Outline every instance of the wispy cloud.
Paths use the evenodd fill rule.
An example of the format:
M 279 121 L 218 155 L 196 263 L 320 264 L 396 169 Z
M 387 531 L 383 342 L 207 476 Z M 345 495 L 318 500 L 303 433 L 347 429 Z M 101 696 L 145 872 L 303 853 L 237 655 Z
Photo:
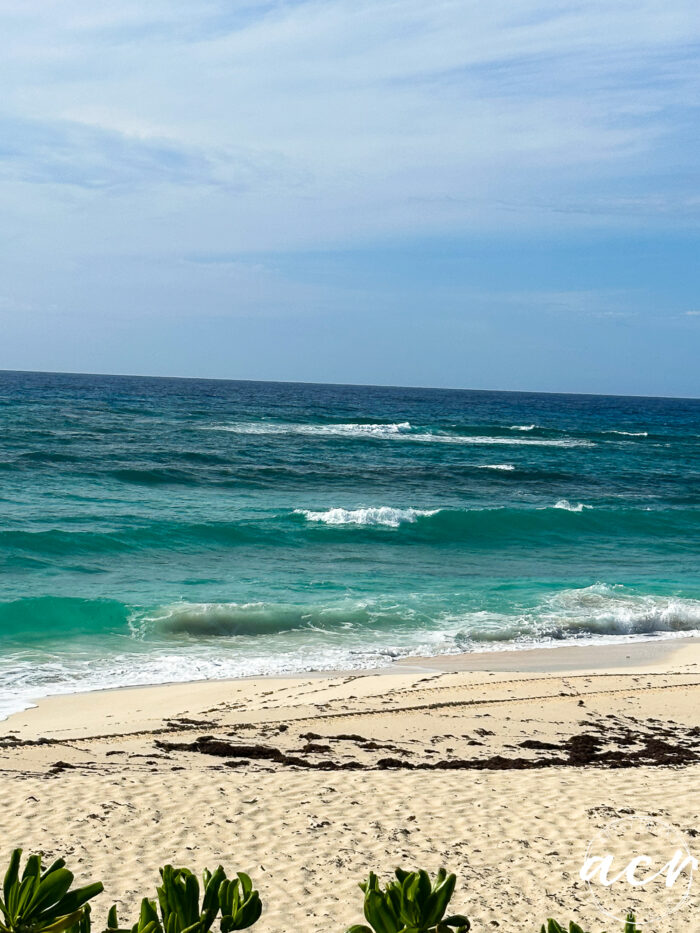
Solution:
M 17 321 L 47 307 L 81 322 L 70 348 L 81 343 L 88 319 L 126 325 L 115 345 L 135 354 L 131 328 L 139 320 L 179 318 L 185 347 L 200 341 L 203 361 L 213 347 L 228 364 L 223 326 L 206 346 L 201 319 L 285 321 L 287 340 L 325 341 L 324 368 L 296 374 L 334 378 L 331 361 L 342 342 L 319 322 L 331 318 L 358 360 L 371 344 L 379 369 L 396 356 L 396 334 L 406 316 L 418 337 L 405 366 L 424 360 L 423 345 L 435 339 L 434 360 L 454 352 L 451 382 L 470 384 L 462 369 L 465 352 L 491 385 L 492 363 L 511 334 L 510 360 L 502 359 L 505 386 L 528 350 L 532 376 L 539 378 L 541 347 L 567 363 L 587 345 L 597 364 L 581 366 L 585 379 L 606 361 L 612 374 L 627 355 L 639 373 L 657 373 L 656 350 L 672 330 L 688 334 L 697 295 L 696 251 L 688 248 L 700 220 L 696 157 L 700 142 L 700 23 L 696 0 L 561 0 L 495 0 L 483 4 L 452 0 L 158 0 L 95 4 L 82 0 L 3 0 L 0 11 L 0 274 L 5 347 L 14 321 L 16 347 L 29 340 Z M 596 248 L 560 252 L 558 266 L 551 253 L 587 238 Z M 453 256 L 426 259 L 425 252 L 457 243 Z M 46 333 L 49 363 L 63 336 Z M 655 249 L 629 246 L 635 237 L 655 238 Z M 258 347 L 269 346 L 271 335 L 260 329 Z M 165 330 L 154 325 L 142 349 Z M 463 244 L 488 244 L 471 253 Z M 240 341 L 243 363 L 251 353 Z
M 178 185 L 208 185 L 213 179 L 212 164 L 206 156 L 165 140 L 140 138 L 69 121 L 42 121 L 0 116 L 0 175 L 10 176 L 29 183 L 69 185 L 90 189 L 105 189 L 156 183 L 168 183 Z
M 171 0 L 92 7 L 80 0 L 50 6 L 33 0 L 4 3 L 0 60 L 6 156 L 26 180 L 101 187 L 155 185 L 161 177 L 176 185 L 209 187 L 215 180 L 231 183 L 227 246 L 265 248 L 397 233 L 493 229 L 505 224 L 560 225 L 566 213 L 574 225 L 589 219 L 614 225 L 643 216 L 691 221 L 700 211 L 683 177 L 694 170 L 698 78 L 692 62 L 700 37 L 696 5 L 683 0 L 580 4 L 519 0 L 467 6 L 460 0 L 404 0 L 308 0 L 230 4 L 209 0 L 194 6 Z M 245 175 L 246 199 L 238 198 L 241 174 Z M 220 228 L 219 205 L 212 210 L 211 223 Z M 192 224 L 206 224 L 205 211 Z

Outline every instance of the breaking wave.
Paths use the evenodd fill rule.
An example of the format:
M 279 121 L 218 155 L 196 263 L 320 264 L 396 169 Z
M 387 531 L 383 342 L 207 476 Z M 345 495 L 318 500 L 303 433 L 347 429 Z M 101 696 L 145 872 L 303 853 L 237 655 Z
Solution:
M 262 603 L 178 603 L 141 617 L 135 617 L 132 623 L 132 631 L 144 637 L 151 629 L 164 634 L 198 636 L 241 636 L 272 635 L 309 626 L 312 621 L 312 613 L 299 608 L 270 605 Z
M 594 640 L 606 636 L 646 636 L 662 634 L 687 634 L 700 630 L 700 600 L 696 599 L 633 593 L 623 586 L 599 583 L 589 587 L 563 590 L 549 597 L 532 609 L 523 613 L 516 620 L 503 615 L 489 619 L 482 619 L 479 625 L 463 630 L 459 639 L 463 645 L 468 641 L 509 643 L 510 647 L 524 641 L 530 644 L 537 644 L 567 640 Z
M 352 423 L 318 424 L 267 422 L 237 422 L 230 424 L 209 426 L 205 429 L 225 431 L 237 434 L 264 435 L 302 435 L 356 438 L 389 438 L 404 435 L 411 430 L 410 422 L 390 423 Z
M 479 445 L 538 446 L 568 448 L 595 446 L 595 442 L 586 439 L 569 437 L 549 438 L 528 438 L 492 435 L 469 435 L 424 431 L 415 431 L 409 422 L 389 423 L 348 423 L 322 424 L 267 422 L 236 422 L 228 424 L 207 425 L 201 430 L 212 430 L 244 435 L 288 435 L 330 437 L 353 439 L 398 440 L 419 443 L 439 443 L 465 445 Z M 523 426 L 522 430 L 530 430 L 530 426 Z
M 410 508 L 396 508 L 381 506 L 355 509 L 333 508 L 323 511 L 315 511 L 298 509 L 293 513 L 304 515 L 307 520 L 314 522 L 319 522 L 329 525 L 362 525 L 366 526 L 381 525 L 391 527 L 398 527 L 402 522 L 414 523 L 419 517 L 435 515 L 440 510 L 429 510 Z
M 499 612 L 473 606 L 449 606 L 403 598 L 372 600 L 347 600 L 325 604 L 290 605 L 270 603 L 179 602 L 149 611 L 97 600 L 57 600 L 53 610 L 49 600 L 19 600 L 12 604 L 0 604 L 0 617 L 40 625 L 48 618 L 61 627 L 76 621 L 94 635 L 99 627 L 122 630 L 109 643 L 113 650 L 105 650 L 105 642 L 83 637 L 79 650 L 58 656 L 49 645 L 30 647 L 22 630 L 21 643 L 5 645 L 0 655 L 0 674 L 7 689 L 0 698 L 0 717 L 30 705 L 37 696 L 72 693 L 116 687 L 269 674 L 300 674 L 312 670 L 341 670 L 378 668 L 397 658 L 578 643 L 611 643 L 619 639 L 636 640 L 657 636 L 670 638 L 700 632 L 700 599 L 638 593 L 628 587 L 599 583 L 589 587 L 559 590 L 536 601 L 528 608 L 515 603 Z
M 566 499 L 559 499 L 552 508 L 575 512 L 581 512 L 585 509 L 590 509 L 594 507 L 583 503 L 573 504 Z

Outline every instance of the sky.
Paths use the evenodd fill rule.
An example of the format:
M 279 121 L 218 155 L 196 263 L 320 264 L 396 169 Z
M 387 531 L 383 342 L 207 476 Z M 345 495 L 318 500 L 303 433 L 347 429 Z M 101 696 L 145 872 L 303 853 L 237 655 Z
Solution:
M 700 396 L 700 19 L 696 0 L 488 0 L 197 0 L 130 0 L 96 4 L 81 0 L 0 0 L 0 368 L 649 395 Z

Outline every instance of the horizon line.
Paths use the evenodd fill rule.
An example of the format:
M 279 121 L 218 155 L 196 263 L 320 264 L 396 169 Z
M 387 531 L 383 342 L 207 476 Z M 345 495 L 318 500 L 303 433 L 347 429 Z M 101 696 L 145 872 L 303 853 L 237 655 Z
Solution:
M 91 376 L 116 378 L 153 379 L 188 381 L 263 383 L 277 385 L 293 385 L 359 388 L 414 389 L 441 392 L 477 392 L 531 395 L 574 396 L 598 398 L 659 399 L 682 401 L 700 401 L 700 396 L 680 396 L 590 392 L 552 391 L 514 389 L 470 388 L 461 386 L 438 386 L 385 384 L 379 383 L 328 382 L 297 380 L 283 380 L 221 377 L 160 375 L 137 373 L 117 373 L 70 371 L 57 370 L 5 369 L 0 368 L 0 374 L 50 375 L 63 376 Z

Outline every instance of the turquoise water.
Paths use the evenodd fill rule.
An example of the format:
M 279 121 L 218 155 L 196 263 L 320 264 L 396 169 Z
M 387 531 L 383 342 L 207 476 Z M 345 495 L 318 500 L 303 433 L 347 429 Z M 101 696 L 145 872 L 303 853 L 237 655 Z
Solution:
M 253 674 L 384 665 L 393 657 L 589 640 L 672 636 L 700 629 L 700 401 L 38 374 L 0 373 L 0 715 L 43 695 L 109 686 Z

